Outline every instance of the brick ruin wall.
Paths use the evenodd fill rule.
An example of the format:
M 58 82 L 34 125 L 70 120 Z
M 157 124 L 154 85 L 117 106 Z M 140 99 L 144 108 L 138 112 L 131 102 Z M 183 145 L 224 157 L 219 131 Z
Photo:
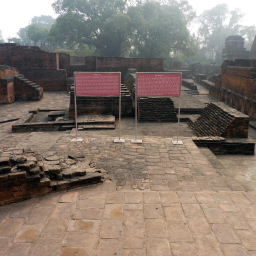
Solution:
M 122 80 L 126 71 L 130 68 L 135 68 L 139 72 L 163 72 L 164 70 L 163 63 L 163 59 L 157 58 L 134 58 L 112 57 L 103 57 L 89 56 L 85 58 L 85 62 L 84 60 L 85 65 L 71 65 L 68 70 L 68 76 L 73 76 L 73 71 L 88 72 L 122 72 Z
M 249 116 L 246 115 L 234 109 L 227 106 L 221 102 L 215 102 L 209 104 L 202 112 L 199 118 L 194 122 L 190 121 L 188 124 L 195 132 L 199 136 L 219 136 L 227 138 L 248 138 Z
M 46 52 L 42 50 L 38 47 L 25 46 L 21 46 L 18 44 L 0 44 L 0 65 L 8 65 L 16 68 L 20 73 L 25 75 L 28 79 L 36 83 L 42 87 L 46 91 L 66 91 L 67 87 L 66 85 L 67 75 L 65 69 L 57 69 L 61 67 L 69 68 L 69 58 L 63 54 L 59 54 Z
M 9 104 L 14 102 L 15 98 L 14 85 L 14 80 L 13 76 L 17 74 L 19 74 L 18 70 L 12 67 L 6 66 L 7 65 L 4 65 L 0 66 L 0 103 L 5 103 Z
M 215 86 L 209 86 L 209 94 L 213 96 L 221 101 L 243 113 L 249 116 L 251 120 L 256 120 L 256 60 L 236 60 L 234 61 L 225 61 L 222 66 L 222 70 L 221 74 L 215 84 Z

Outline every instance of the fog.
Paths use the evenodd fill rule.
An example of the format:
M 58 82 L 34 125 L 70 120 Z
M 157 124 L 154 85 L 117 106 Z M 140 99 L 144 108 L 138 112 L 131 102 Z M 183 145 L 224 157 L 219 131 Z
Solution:
M 51 6 L 54 0 L 45 0 L 41 1 L 29 0 L 9 0 L 4 2 L 1 6 L 0 25 L 0 31 L 2 31 L 2 36 L 5 41 L 10 37 L 16 37 L 19 29 L 25 27 L 30 24 L 31 19 L 35 16 L 49 15 L 56 18 L 57 16 Z M 242 1 L 226 0 L 227 1 L 217 0 L 206 1 L 198 0 L 189 0 L 190 5 L 195 9 L 198 16 L 205 10 L 210 9 L 218 4 L 225 3 L 229 6 L 229 9 L 234 9 L 239 8 L 245 15 L 242 21 L 242 25 L 255 25 L 255 9 L 253 5 L 253 1 L 246 0 Z

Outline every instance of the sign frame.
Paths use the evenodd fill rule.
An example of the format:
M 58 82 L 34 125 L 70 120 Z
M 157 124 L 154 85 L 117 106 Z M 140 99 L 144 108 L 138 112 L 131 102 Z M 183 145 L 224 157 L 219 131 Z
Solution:
M 74 95 L 75 111 L 76 131 L 76 139 L 72 139 L 72 141 L 82 141 L 83 139 L 77 137 L 78 126 L 77 121 L 77 107 L 76 98 L 79 97 L 119 97 L 119 139 L 115 139 L 114 142 L 125 142 L 125 140 L 123 139 L 121 139 L 121 72 L 74 72 Z M 82 95 L 79 92 L 79 95 L 77 95 L 77 90 L 76 86 L 77 82 L 76 78 L 76 74 L 101 75 L 112 74 L 119 75 L 118 86 L 118 93 L 117 93 L 113 95 L 112 94 L 104 95 L 103 94 L 99 95 L 95 94 L 91 94 L 87 95 L 86 93 Z M 84 86 L 86 84 L 85 80 L 84 82 Z
M 135 98 L 135 139 L 134 139 L 130 142 L 135 143 L 142 143 L 142 140 L 137 139 L 137 104 L 138 98 L 142 97 L 146 97 L 150 98 L 154 97 L 155 98 L 162 98 L 179 97 L 179 105 L 178 124 L 178 130 L 177 141 L 172 140 L 173 144 L 183 144 L 183 142 L 181 141 L 179 141 L 179 134 L 180 118 L 180 114 L 181 96 L 182 76 L 182 73 L 178 71 L 179 72 L 137 72 L 136 74 L 135 85 L 136 83 Z M 166 75 L 170 74 L 177 75 L 180 77 L 179 86 L 179 96 L 175 95 L 153 96 L 154 95 L 147 96 L 137 95 L 138 91 L 138 74 L 147 74 Z

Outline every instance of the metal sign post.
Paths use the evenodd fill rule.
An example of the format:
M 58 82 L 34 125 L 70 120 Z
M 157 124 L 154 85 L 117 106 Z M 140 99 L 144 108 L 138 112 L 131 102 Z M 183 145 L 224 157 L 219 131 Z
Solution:
M 137 117 L 138 119 L 137 114 L 138 110 L 137 103 L 138 100 L 137 95 L 137 76 L 136 74 L 135 85 L 136 83 L 135 98 L 135 139 L 133 139 L 132 138 L 131 143 L 137 144 L 141 144 L 142 142 L 142 140 L 141 139 L 137 139 Z
M 183 142 L 179 140 L 180 123 L 180 116 L 181 100 L 181 87 L 180 85 L 180 89 L 179 104 L 178 119 L 178 129 L 177 138 L 176 142 L 175 140 L 172 140 L 172 143 L 175 145 L 182 145 L 183 143 Z M 182 78 L 181 76 L 181 80 L 182 82 Z M 182 74 L 181 75 L 182 77 Z
M 115 143 L 123 143 L 126 141 L 123 139 L 121 139 L 121 75 L 120 77 L 120 84 L 119 91 L 120 89 L 119 100 L 119 139 L 115 139 L 114 142 Z
M 74 138 L 70 141 L 73 142 L 80 142 L 84 140 L 82 138 L 78 138 L 78 134 L 77 136 L 78 131 L 77 116 L 77 109 L 76 94 L 76 81 L 73 82 L 75 82 L 74 85 L 74 95 L 75 111 L 75 115 L 76 131 L 76 138 Z

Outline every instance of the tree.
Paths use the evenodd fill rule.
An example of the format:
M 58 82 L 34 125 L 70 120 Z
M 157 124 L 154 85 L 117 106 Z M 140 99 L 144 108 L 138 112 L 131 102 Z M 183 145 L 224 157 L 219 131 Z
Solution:
M 95 47 L 103 56 L 120 56 L 125 49 L 128 43 L 128 36 L 130 33 L 130 18 L 125 12 L 125 2 L 121 0 L 80 0 L 76 1 L 70 0 L 57 0 L 54 4 L 55 11 L 61 15 L 56 19 L 56 24 L 52 27 L 51 35 L 55 34 L 58 42 L 64 42 L 70 46 L 75 46 L 81 44 L 86 44 L 91 47 Z
M 184 2 L 180 3 L 173 1 L 168 5 L 162 5 L 157 2 L 147 2 L 141 5 L 129 8 L 128 13 L 132 21 L 133 35 L 132 40 L 134 48 L 138 53 L 138 56 L 145 57 L 169 57 L 169 54 L 173 54 L 177 52 L 180 52 L 186 55 L 193 55 L 194 52 L 193 41 L 189 33 L 187 26 L 190 20 L 194 17 L 194 13 L 191 7 L 187 6 L 189 15 L 185 16 L 183 12 Z
M 31 24 L 25 27 L 20 29 L 18 33 L 18 37 L 11 38 L 7 38 L 9 42 L 18 43 L 22 45 L 38 45 L 42 48 L 47 49 L 51 49 L 53 48 L 51 44 L 50 43 L 51 39 L 49 36 L 49 32 L 52 25 L 54 24 L 55 20 L 50 16 L 40 15 L 42 16 L 34 16 L 31 21 Z
M 62 43 L 75 47 L 85 44 L 96 49 L 101 55 L 108 56 L 121 56 L 123 52 L 131 49 L 142 57 L 160 57 L 169 56 L 170 51 L 181 51 L 187 54 L 192 54 L 191 47 L 192 40 L 190 40 L 189 32 L 186 26 L 194 15 L 193 11 L 186 1 L 180 1 L 170 0 L 168 4 L 162 4 L 152 1 L 128 0 L 57 0 L 53 5 L 56 12 L 60 14 L 52 28 L 51 34 L 59 44 Z
M 27 37 L 32 41 L 33 41 L 35 47 L 40 40 L 41 42 L 46 39 L 47 35 L 47 30 L 40 27 L 40 26 L 36 24 L 32 24 L 28 26 L 27 25 L 26 34 L 27 32 Z
M 204 11 L 202 15 L 199 18 L 199 25 L 200 23 L 199 32 L 199 36 L 201 40 L 201 47 L 205 47 L 208 53 L 209 57 L 215 59 L 216 63 L 220 64 L 222 60 L 222 51 L 224 47 L 226 38 L 231 35 L 236 35 L 240 34 L 242 27 L 239 23 L 243 15 L 239 9 L 229 11 L 227 4 L 219 4 L 211 9 Z
M 2 37 L 2 31 L 0 29 L 0 43 L 4 43 L 4 41 Z

